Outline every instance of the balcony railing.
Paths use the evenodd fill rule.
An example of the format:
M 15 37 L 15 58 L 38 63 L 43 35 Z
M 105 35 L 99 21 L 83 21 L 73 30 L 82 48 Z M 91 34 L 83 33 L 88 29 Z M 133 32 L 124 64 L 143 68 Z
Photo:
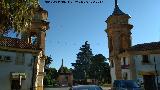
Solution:
M 121 65 L 121 68 L 124 69 L 129 69 L 129 65 Z

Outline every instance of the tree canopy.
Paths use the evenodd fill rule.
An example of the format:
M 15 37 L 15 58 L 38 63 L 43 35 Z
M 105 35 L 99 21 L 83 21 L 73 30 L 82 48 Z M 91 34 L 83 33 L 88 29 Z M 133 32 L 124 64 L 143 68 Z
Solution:
M 31 22 L 34 10 L 37 6 L 38 4 L 38 0 L 0 0 L 0 18 L 1 16 L 0 21 L 0 32 L 3 33 L 8 33 L 8 31 L 13 30 L 16 32 L 20 33 L 21 32 L 25 30 L 26 30 L 26 28 L 30 26 L 30 22 Z
M 94 56 L 93 56 L 91 60 L 92 64 L 91 62 L 89 76 L 90 78 L 98 80 L 100 83 L 111 83 L 110 68 L 109 63 L 105 62 L 107 61 L 106 56 L 105 58 L 102 54 L 98 54 Z
M 56 78 L 58 77 L 58 73 L 56 69 L 54 68 L 49 67 L 50 65 L 53 61 L 53 60 L 51 56 L 46 56 L 45 65 L 45 69 L 44 69 L 46 73 L 46 76 L 44 78 L 44 83 L 43 81 L 45 87 L 46 86 L 54 86 L 56 83 Z
M 46 56 L 45 64 L 45 68 L 49 68 L 50 63 L 51 64 L 53 60 L 51 56 Z
M 72 63 L 72 67 L 73 65 L 74 67 L 73 73 L 74 79 L 80 80 L 84 80 L 86 77 L 88 73 L 89 68 L 87 67 L 90 65 L 92 56 L 93 56 L 92 51 L 90 47 L 90 43 L 89 45 L 87 40 L 84 45 L 83 44 L 81 48 L 80 46 L 80 52 L 77 54 L 77 58 L 76 63 Z
M 43 81 L 44 85 L 45 86 L 47 87 L 48 86 L 53 86 L 58 82 L 56 80 L 58 76 L 58 73 L 56 69 L 54 68 L 47 68 L 49 69 L 45 69 L 46 75 L 44 78 L 44 83 Z
M 89 79 L 92 79 L 97 81 L 101 83 L 110 83 L 111 81 L 110 71 L 110 67 L 108 62 L 105 61 L 107 61 L 106 57 L 101 54 L 93 55 L 92 53 L 92 49 L 90 48 L 90 44 L 87 43 L 87 40 L 84 45 L 83 44 L 81 48 L 80 46 L 80 51 L 77 55 L 77 58 L 76 63 L 72 63 L 72 66 L 75 68 L 72 70 L 74 79 L 79 82 L 80 81 L 84 81 L 84 83 L 88 82 L 85 80 Z

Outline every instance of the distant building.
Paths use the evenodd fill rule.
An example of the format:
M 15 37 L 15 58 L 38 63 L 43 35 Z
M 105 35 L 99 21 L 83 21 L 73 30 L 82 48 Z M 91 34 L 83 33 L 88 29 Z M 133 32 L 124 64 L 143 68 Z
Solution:
M 48 29 L 48 25 L 49 23 L 45 21 L 47 18 L 48 13 L 45 9 L 44 11 L 39 5 L 36 10 L 35 8 L 35 15 L 31 24 L 31 28 L 27 30 L 28 31 L 22 33 L 21 39 L 16 38 L 2 37 L 1 35 L 0 40 L 0 73 L 1 71 L 0 78 L 0 88 L 4 90 L 43 90 L 43 78 L 45 74 L 44 72 L 45 58 L 45 53 L 44 55 L 45 47 L 45 42 L 46 30 Z M 34 36 L 34 41 L 33 39 Z
M 131 30 L 133 27 L 133 25 L 129 24 L 129 18 L 131 18 L 129 15 L 121 11 L 118 6 L 117 1 L 118 0 L 115 0 L 115 7 L 113 12 L 112 15 L 109 16 L 106 21 L 107 25 L 106 34 L 107 32 L 108 37 L 109 57 L 109 59 L 111 64 L 111 68 L 112 84 L 113 82 L 113 81 L 118 79 L 135 80 L 140 83 L 143 84 L 146 90 L 156 90 L 156 87 L 158 87 L 158 83 L 160 83 L 160 75 L 159 77 L 160 71 L 160 42 L 153 42 L 149 43 L 139 44 L 132 46 L 131 34 Z
M 68 67 L 64 67 L 63 64 L 63 58 L 62 60 L 62 64 L 59 70 L 58 71 L 58 79 L 57 79 L 59 83 L 60 86 L 72 86 L 73 84 L 73 75 L 71 71 L 66 68 Z

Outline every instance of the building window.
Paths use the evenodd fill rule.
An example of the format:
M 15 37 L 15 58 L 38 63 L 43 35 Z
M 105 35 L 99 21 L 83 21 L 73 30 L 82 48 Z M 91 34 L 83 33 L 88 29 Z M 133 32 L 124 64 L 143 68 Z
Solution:
M 9 61 L 11 60 L 11 57 L 9 56 L 4 56 L 4 60 Z
M 129 63 L 127 63 L 126 57 L 123 57 L 122 61 L 121 65 L 122 63 L 121 68 L 124 69 L 129 69 Z
M 123 57 L 123 65 L 126 65 L 126 59 L 127 58 Z
M 149 63 L 148 56 L 149 55 L 143 55 L 142 58 L 142 62 L 145 63 Z
M 114 63 L 112 59 L 111 62 L 111 67 L 114 67 Z
M 0 61 L 7 62 L 11 62 L 11 57 L 9 56 L 1 56 L 0 54 Z
M 16 60 L 16 62 L 14 63 L 21 65 L 23 65 L 25 61 L 24 53 L 17 53 Z
M 4 57 L 0 56 L 0 60 L 3 60 L 3 58 Z
M 20 82 L 21 84 L 20 80 L 12 80 L 11 83 L 11 90 L 20 90 L 21 88 L 21 86 Z
M 123 79 L 126 80 L 128 79 L 128 74 L 129 73 L 125 72 L 123 74 Z

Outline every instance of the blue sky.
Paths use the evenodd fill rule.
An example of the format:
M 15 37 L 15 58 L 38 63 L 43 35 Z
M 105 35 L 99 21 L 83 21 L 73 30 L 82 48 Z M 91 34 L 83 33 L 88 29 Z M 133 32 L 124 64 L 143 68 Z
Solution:
M 64 60 L 64 66 L 71 67 L 71 63 L 75 62 L 76 58 L 76 54 L 79 52 L 79 48 L 83 45 L 85 41 L 89 42 L 94 55 L 97 54 L 102 54 L 106 57 L 108 57 L 108 46 L 107 35 L 104 30 L 105 30 L 107 26 L 105 22 L 108 16 L 112 14 L 114 7 L 114 0 L 60 0 L 59 1 L 73 1 L 71 2 L 80 1 L 86 1 L 90 2 L 95 1 L 104 1 L 101 3 L 84 3 L 86 4 L 78 3 L 45 3 L 45 1 L 51 1 L 49 2 L 58 1 L 59 0 L 56 0 L 40 0 L 40 3 L 43 8 L 48 11 L 49 14 L 48 19 L 49 23 L 50 21 L 50 28 L 47 32 L 46 41 L 46 55 L 51 55 L 54 60 L 50 67 L 60 68 L 62 57 Z M 118 0 L 118 3 L 121 10 L 131 16 L 130 23 L 134 26 L 132 30 L 132 45 L 149 42 L 159 41 L 160 39 L 160 0 Z

